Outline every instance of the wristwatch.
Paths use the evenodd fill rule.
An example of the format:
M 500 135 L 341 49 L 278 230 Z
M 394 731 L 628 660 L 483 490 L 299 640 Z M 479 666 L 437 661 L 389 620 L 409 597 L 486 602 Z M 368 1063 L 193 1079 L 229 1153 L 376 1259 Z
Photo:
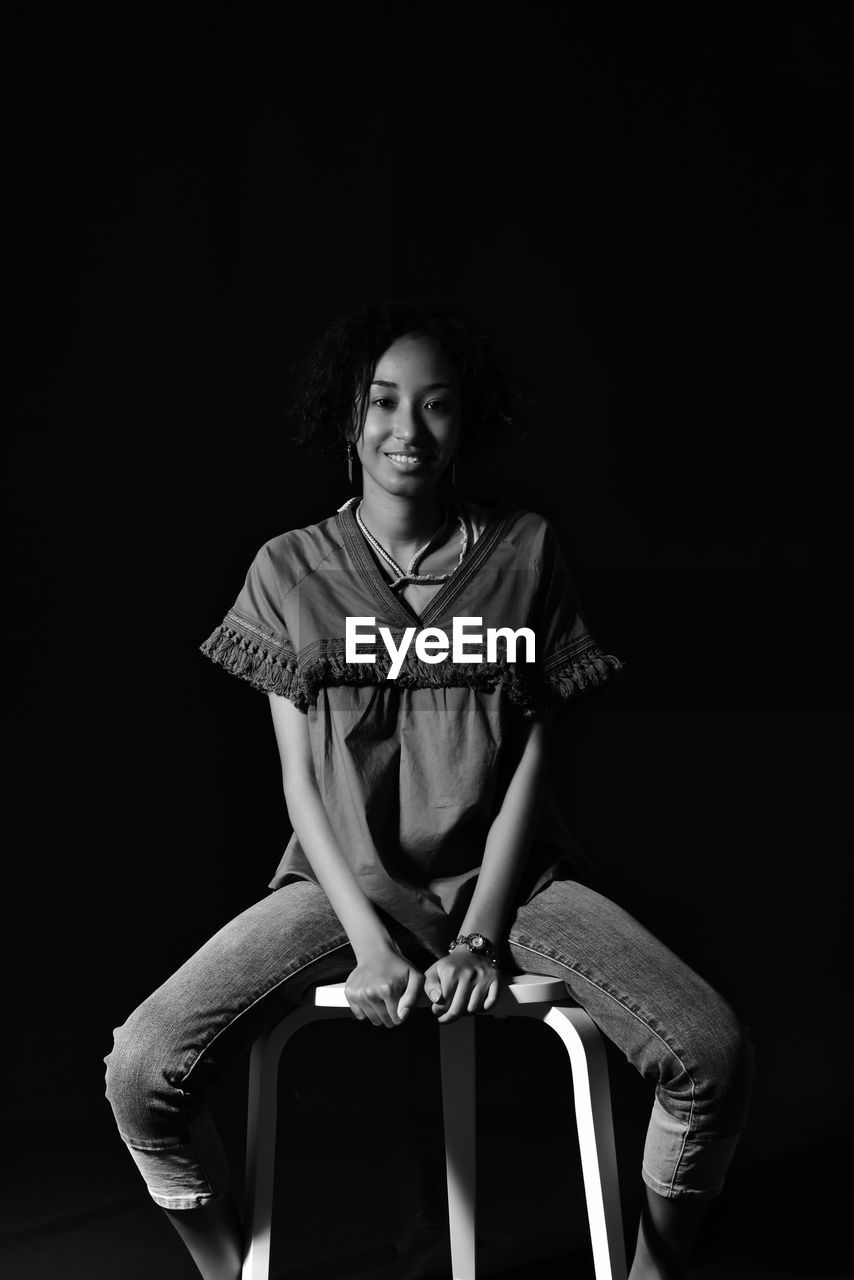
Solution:
M 474 954 L 479 955 L 494 965 L 497 963 L 496 949 L 492 942 L 479 933 L 475 933 L 468 935 L 460 935 L 450 944 L 449 954 L 458 946 L 465 946 L 468 951 Z

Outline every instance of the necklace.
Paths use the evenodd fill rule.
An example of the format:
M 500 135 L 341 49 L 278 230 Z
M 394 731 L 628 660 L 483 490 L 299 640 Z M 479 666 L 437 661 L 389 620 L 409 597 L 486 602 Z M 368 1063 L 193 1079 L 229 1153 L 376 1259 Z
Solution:
M 415 572 L 417 563 L 446 528 L 449 520 L 450 510 L 446 510 L 440 525 L 425 544 L 414 553 L 405 572 L 369 531 L 362 520 L 360 512 L 363 499 L 359 499 L 355 509 L 355 515 L 359 527 L 372 547 L 396 577 L 390 584 L 390 589 L 395 590 L 407 583 L 420 584 L 437 584 L 447 581 L 463 561 L 468 545 L 468 533 L 461 509 L 456 509 L 462 535 L 462 543 L 460 555 L 457 565 L 445 574 L 419 574 Z

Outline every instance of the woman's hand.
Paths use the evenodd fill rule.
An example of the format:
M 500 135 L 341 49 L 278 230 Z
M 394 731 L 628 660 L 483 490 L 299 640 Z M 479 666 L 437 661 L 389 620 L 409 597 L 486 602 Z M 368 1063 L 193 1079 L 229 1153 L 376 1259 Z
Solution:
M 500 973 L 490 962 L 461 946 L 435 962 L 424 974 L 424 985 L 433 1012 L 441 1024 L 453 1021 L 463 1014 L 489 1011 L 495 1005 L 504 983 Z
M 350 974 L 345 985 L 345 994 L 352 1012 L 359 1021 L 367 1020 L 376 1026 L 392 1027 L 404 1021 L 423 987 L 423 978 L 419 971 L 407 960 L 392 942 L 387 942 L 361 953 L 357 966 Z

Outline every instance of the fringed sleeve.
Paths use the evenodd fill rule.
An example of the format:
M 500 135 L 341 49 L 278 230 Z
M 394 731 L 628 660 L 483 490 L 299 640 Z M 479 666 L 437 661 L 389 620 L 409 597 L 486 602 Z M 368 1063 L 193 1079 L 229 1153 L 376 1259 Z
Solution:
M 556 534 L 550 523 L 545 521 L 546 528 L 543 547 L 537 605 L 538 625 L 536 629 L 541 699 L 544 709 L 560 709 L 589 689 L 601 686 L 614 674 L 622 671 L 622 662 L 614 655 L 603 651 L 587 629 L 575 589 Z
M 296 651 L 289 637 L 282 606 L 283 584 L 266 544 L 257 554 L 248 572 L 244 586 L 233 607 L 201 647 L 201 652 L 233 675 L 245 680 L 258 690 L 287 697 L 301 710 L 307 710 L 308 699 L 299 676 Z

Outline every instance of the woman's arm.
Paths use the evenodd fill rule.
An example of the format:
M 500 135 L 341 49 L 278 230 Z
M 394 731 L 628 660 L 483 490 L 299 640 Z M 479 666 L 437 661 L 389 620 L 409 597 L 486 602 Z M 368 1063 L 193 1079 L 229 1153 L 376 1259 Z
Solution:
M 545 720 L 531 724 L 523 752 L 488 834 L 481 868 L 474 893 L 461 928 L 463 934 L 479 933 L 496 942 L 502 936 L 510 904 L 534 839 L 547 776 L 554 713 L 549 713 Z M 441 987 L 441 999 L 432 1001 L 440 1022 L 450 1021 L 464 1012 L 491 1008 L 500 993 L 500 983 L 493 965 L 463 948 L 459 948 L 438 962 L 425 973 L 426 988 L 431 997 Z
M 356 955 L 357 967 L 348 979 L 346 991 L 349 1004 L 356 1017 L 387 1026 L 399 1024 L 414 1005 L 423 981 L 420 974 L 401 954 L 346 861 L 335 836 L 318 789 L 307 726 L 307 718 L 285 697 L 269 694 L 270 703 L 282 766 L 284 792 L 291 824 L 310 865 L 344 929 Z
M 554 713 L 550 713 L 547 719 L 531 724 L 523 753 L 505 794 L 500 810 L 493 820 L 487 838 L 482 865 L 471 902 L 460 931 L 466 935 L 477 932 L 496 941 L 502 934 L 511 899 L 525 865 L 536 831 L 548 769 L 549 749 Z

